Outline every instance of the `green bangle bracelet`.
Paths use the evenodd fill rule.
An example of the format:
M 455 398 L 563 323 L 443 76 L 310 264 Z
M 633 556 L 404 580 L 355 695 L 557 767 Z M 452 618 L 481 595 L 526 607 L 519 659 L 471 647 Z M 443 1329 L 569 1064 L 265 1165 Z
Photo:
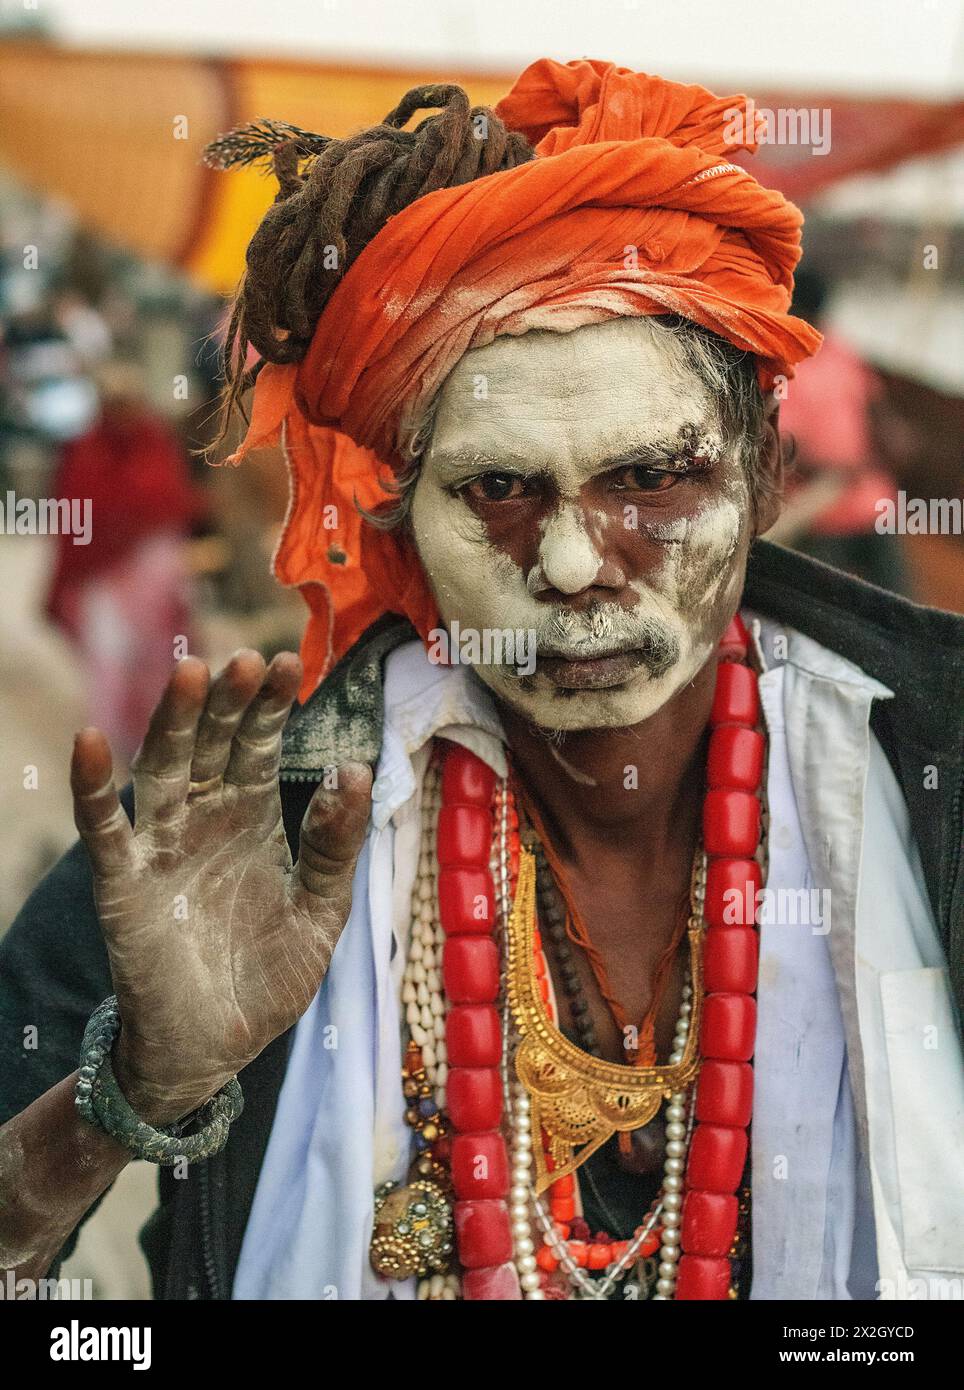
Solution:
M 209 1158 L 221 1151 L 226 1142 L 230 1125 L 244 1107 L 240 1084 L 235 1077 L 191 1116 L 172 1126 L 154 1127 L 142 1120 L 131 1107 L 119 1087 L 110 1062 L 110 1050 L 120 1030 L 121 1019 L 116 996 L 110 996 L 95 1009 L 86 1027 L 81 1049 L 79 1077 L 75 1087 L 75 1106 L 84 1119 L 109 1134 L 139 1158 L 161 1165 L 172 1165 L 182 1160 L 193 1162 Z M 182 1131 L 194 1118 L 202 1126 L 197 1133 L 182 1138 Z

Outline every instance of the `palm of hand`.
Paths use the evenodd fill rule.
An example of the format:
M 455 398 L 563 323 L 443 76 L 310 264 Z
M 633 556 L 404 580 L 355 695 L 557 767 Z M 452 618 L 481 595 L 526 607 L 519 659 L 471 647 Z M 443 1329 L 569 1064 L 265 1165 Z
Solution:
M 245 683 L 227 680 L 232 667 L 213 686 L 203 712 L 180 722 L 169 698 L 176 676 L 159 707 L 134 769 L 136 820 L 132 831 L 110 782 L 77 798 L 78 825 L 92 855 L 96 903 L 122 1019 L 122 1066 L 125 1077 L 145 1093 L 181 1111 L 214 1092 L 300 1017 L 316 994 L 349 911 L 352 870 L 367 819 L 367 770 L 348 768 L 338 796 L 319 788 L 304 819 L 298 865 L 293 866 L 282 824 L 277 774 L 281 730 L 293 696 L 291 670 L 279 681 L 276 658 L 255 699 Z

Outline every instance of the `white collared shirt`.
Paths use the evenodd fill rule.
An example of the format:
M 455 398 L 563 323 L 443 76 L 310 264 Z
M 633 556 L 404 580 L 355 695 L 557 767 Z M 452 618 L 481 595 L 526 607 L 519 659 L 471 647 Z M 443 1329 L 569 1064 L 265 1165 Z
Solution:
M 868 724 L 872 700 L 892 693 L 857 667 L 798 633 L 743 614 L 751 622 L 764 668 L 759 687 L 769 738 L 767 793 L 770 816 L 768 890 L 830 892 L 830 923 L 763 922 L 761 943 L 752 1153 L 753 1205 L 753 1299 L 837 1299 L 883 1297 L 919 1297 L 907 1282 L 941 1276 L 958 1280 L 943 1296 L 964 1297 L 964 1233 L 957 1177 L 964 1145 L 964 1085 L 947 976 L 902 795 Z M 375 1186 L 407 1175 L 411 1140 L 401 1093 L 401 984 L 419 845 L 421 784 L 432 738 L 440 735 L 468 746 L 502 775 L 506 768 L 500 720 L 488 692 L 467 667 L 433 666 L 417 641 L 392 651 L 386 662 L 384 727 L 369 830 L 355 873 L 352 911 L 323 986 L 297 1026 L 236 1274 L 234 1298 L 413 1299 L 415 1282 L 385 1284 L 368 1263 Z

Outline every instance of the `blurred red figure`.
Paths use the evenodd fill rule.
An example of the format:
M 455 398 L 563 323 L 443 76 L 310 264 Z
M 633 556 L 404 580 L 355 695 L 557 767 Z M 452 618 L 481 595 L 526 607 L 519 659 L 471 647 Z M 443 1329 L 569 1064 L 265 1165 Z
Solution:
M 795 283 L 794 312 L 819 327 L 825 338 L 818 353 L 798 366 L 780 410 L 780 431 L 793 438 L 796 448 L 796 472 L 787 490 L 788 507 L 772 536 L 830 564 L 892 590 L 903 591 L 904 581 L 898 541 L 875 530 L 881 502 L 897 498 L 896 482 L 876 457 L 873 426 L 874 410 L 885 394 L 877 374 L 836 332 L 821 321 L 826 289 L 815 273 L 800 270 Z
M 184 453 L 166 421 L 148 404 L 140 371 L 128 363 L 109 363 L 98 373 L 101 413 L 93 429 L 64 446 L 52 490 L 54 497 L 89 502 L 89 544 L 77 544 L 71 535 L 59 534 L 57 560 L 47 603 L 48 614 L 79 647 L 88 675 L 92 718 L 117 740 L 116 747 L 130 758 L 141 742 L 151 712 L 171 670 L 177 637 L 183 637 L 186 651 L 190 613 L 183 544 L 191 523 L 205 511 L 204 495 L 191 481 Z

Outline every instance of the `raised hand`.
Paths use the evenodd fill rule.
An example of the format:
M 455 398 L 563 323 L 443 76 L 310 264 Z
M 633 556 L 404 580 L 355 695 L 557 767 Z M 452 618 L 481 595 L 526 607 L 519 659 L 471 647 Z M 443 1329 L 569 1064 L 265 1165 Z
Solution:
M 113 1060 L 119 1083 L 143 1118 L 161 1124 L 187 1114 L 217 1090 L 305 1012 L 327 971 L 333 949 L 349 915 L 352 872 L 364 837 L 370 802 L 370 770 L 359 763 L 339 767 L 336 790 L 317 789 L 302 822 L 298 864 L 293 868 L 282 825 L 278 778 L 282 729 L 300 683 L 300 662 L 291 652 L 277 655 L 268 667 L 255 651 L 241 651 L 212 683 L 205 663 L 190 657 L 179 663 L 152 717 L 148 733 L 133 766 L 135 821 L 131 827 L 113 786 L 110 748 L 100 730 L 86 729 L 77 736 L 71 770 L 76 824 L 92 861 L 95 899 L 123 1021 Z

